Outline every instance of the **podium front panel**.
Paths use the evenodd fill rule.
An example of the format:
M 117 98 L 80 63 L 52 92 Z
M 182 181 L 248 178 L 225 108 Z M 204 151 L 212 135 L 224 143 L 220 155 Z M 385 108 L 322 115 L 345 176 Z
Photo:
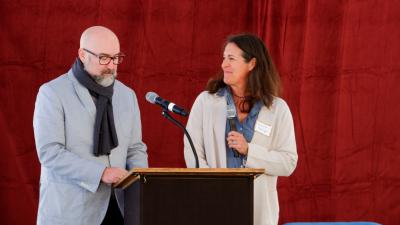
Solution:
M 232 225 L 249 225 L 253 224 L 253 177 L 245 176 L 183 176 L 148 175 L 146 176 L 141 176 L 140 179 L 125 190 L 125 225 L 215 225 L 227 224 Z

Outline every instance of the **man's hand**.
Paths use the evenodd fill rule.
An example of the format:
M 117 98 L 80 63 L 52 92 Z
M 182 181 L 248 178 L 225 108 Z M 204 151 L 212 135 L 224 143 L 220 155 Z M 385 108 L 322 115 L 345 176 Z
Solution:
M 118 182 L 128 174 L 128 171 L 124 169 L 116 167 L 107 167 L 103 172 L 101 179 L 101 181 L 107 184 L 111 184 L 116 183 Z

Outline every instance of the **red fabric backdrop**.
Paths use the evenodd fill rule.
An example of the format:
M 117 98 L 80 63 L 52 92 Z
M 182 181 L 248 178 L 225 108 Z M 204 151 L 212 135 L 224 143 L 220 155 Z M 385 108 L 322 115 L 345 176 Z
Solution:
M 162 117 L 159 108 L 144 101 L 145 92 L 153 91 L 189 109 L 197 95 L 204 87 L 208 78 L 217 72 L 221 61 L 221 45 L 228 34 L 247 31 L 260 35 L 266 42 L 280 71 L 284 86 L 284 99 L 288 102 L 294 117 L 299 157 L 298 167 L 292 176 L 279 180 L 280 222 L 297 221 L 340 221 L 369 220 L 392 225 L 400 223 L 400 119 L 400 90 L 397 86 L 400 82 L 400 2 L 395 0 L 316 1 L 188 0 L 173 1 L 169 0 L 73 1 L 52 1 L 48 0 L 26 1 L 0 1 L 0 67 L 1 71 L 0 94 L 0 138 L 2 156 L 0 160 L 0 224 L 34 224 L 37 210 L 40 167 L 35 150 L 32 127 L 32 117 L 37 90 L 41 84 L 67 71 L 76 57 L 81 31 L 90 26 L 100 24 L 113 29 L 120 38 L 122 49 L 128 56 L 126 61 L 120 68 L 120 79 L 137 92 L 141 109 L 144 141 L 148 144 L 150 167 L 184 167 L 182 137 L 180 130 Z

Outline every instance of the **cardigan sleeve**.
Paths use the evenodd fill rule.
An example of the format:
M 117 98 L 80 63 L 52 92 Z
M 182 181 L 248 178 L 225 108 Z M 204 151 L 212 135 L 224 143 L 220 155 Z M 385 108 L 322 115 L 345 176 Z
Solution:
M 186 128 L 188 132 L 192 139 L 199 161 L 199 168 L 208 168 L 209 166 L 207 162 L 205 153 L 204 144 L 203 130 L 204 106 L 204 99 L 203 97 L 205 93 L 204 92 L 198 96 L 195 101 L 190 112 L 190 113 Z M 184 155 L 187 168 L 195 168 L 195 158 L 189 142 L 186 136 L 184 138 Z

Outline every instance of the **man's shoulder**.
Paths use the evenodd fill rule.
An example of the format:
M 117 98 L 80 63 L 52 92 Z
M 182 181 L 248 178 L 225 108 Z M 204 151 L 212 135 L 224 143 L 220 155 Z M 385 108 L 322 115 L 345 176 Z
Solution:
M 127 95 L 130 96 L 132 95 L 136 97 L 136 95 L 133 89 L 129 87 L 120 81 L 116 80 L 115 79 L 114 88 L 114 93 L 118 93 L 118 95 L 127 96 Z
M 44 85 L 54 86 L 65 85 L 65 83 L 69 82 L 68 76 L 68 72 L 63 74 L 62 74 L 57 77 L 56 77 L 53 79 L 43 84 L 46 84 Z
M 64 73 L 66 74 L 63 74 L 43 84 L 43 86 L 48 86 L 56 88 L 59 88 L 65 86 L 65 84 L 70 82 L 68 78 L 68 73 Z
M 133 91 L 132 89 L 120 81 L 119 80 L 115 80 L 114 87 L 115 88 L 122 91 Z

